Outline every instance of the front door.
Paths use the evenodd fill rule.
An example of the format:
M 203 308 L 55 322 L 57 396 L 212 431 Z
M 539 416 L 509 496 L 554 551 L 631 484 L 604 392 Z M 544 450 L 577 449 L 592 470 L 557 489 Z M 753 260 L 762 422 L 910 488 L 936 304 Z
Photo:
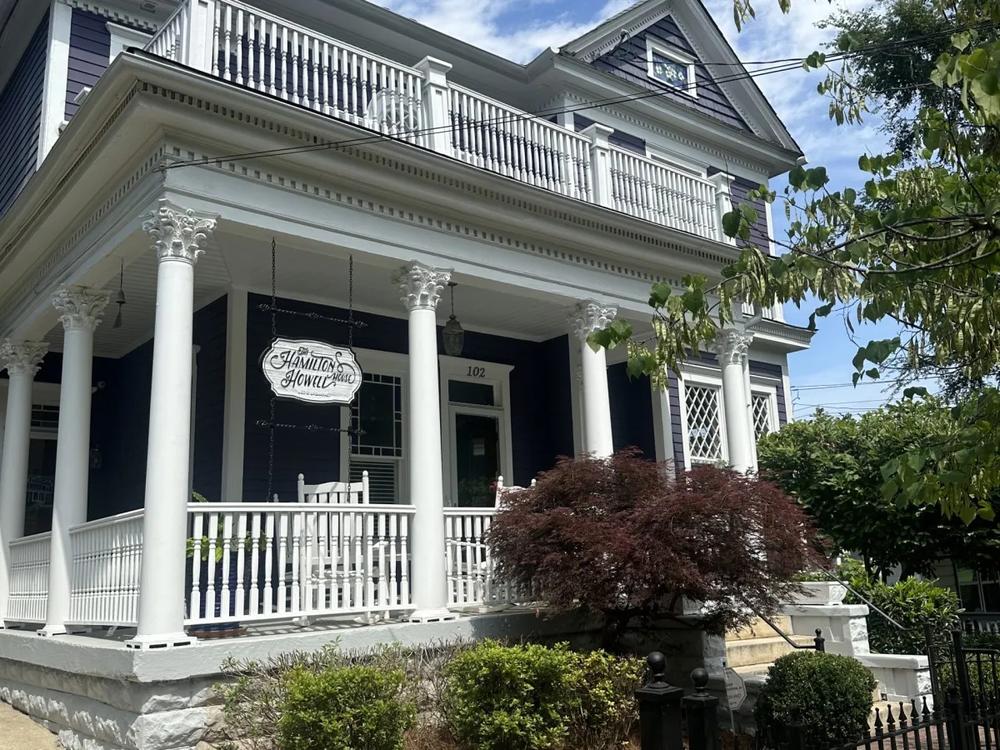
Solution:
M 457 494 L 457 504 L 461 507 L 489 507 L 494 505 L 495 497 L 494 483 L 501 472 L 500 455 L 500 426 L 499 417 L 495 415 L 456 411 L 454 417 L 455 453 L 454 469 Z

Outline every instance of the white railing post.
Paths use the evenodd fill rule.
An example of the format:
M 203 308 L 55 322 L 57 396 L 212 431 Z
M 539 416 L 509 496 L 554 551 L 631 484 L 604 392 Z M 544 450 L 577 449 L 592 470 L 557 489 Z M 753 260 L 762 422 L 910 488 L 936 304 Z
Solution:
M 4 624 L 9 588 L 11 565 L 8 544 L 23 536 L 27 488 L 31 422 L 33 379 L 49 346 L 43 342 L 14 342 L 6 340 L 0 344 L 0 369 L 6 369 L 9 375 L 2 458 L 0 462 L 0 629 Z
M 728 244 L 736 245 L 736 238 L 728 237 L 723 230 L 723 216 L 733 209 L 731 186 L 734 179 L 733 175 L 723 172 L 719 172 L 709 177 L 715 188 L 716 214 L 717 231 L 719 240 Z
M 593 202 L 606 207 L 613 207 L 613 189 L 609 137 L 615 130 L 598 123 L 594 123 L 580 133 L 590 139 L 592 186 L 593 184 L 592 197 Z
M 449 92 L 447 75 L 453 66 L 448 62 L 428 56 L 424 58 L 414 66 L 423 75 L 422 96 L 424 138 L 417 140 L 436 152 L 451 156 L 453 152 L 451 125 L 449 110 Z
M 191 496 L 189 480 L 190 465 L 194 266 L 214 230 L 215 220 L 161 201 L 142 226 L 151 237 L 157 260 L 156 302 L 143 521 L 143 548 L 136 636 L 125 644 L 131 648 L 160 648 L 187 645 L 194 641 L 184 633 L 185 544 L 188 534 L 187 504 Z
M 182 32 L 181 52 L 179 61 L 186 66 L 205 72 L 212 72 L 212 57 L 215 48 L 214 41 L 216 33 L 215 24 L 215 12 L 216 0 L 188 0 L 187 14 Z

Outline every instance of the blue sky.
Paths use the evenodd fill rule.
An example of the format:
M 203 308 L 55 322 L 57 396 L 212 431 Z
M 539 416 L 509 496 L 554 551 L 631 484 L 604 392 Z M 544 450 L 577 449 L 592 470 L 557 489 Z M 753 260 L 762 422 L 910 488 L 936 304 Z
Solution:
M 461 39 L 518 62 L 526 62 L 546 47 L 558 47 L 632 4 L 629 0 L 376 0 L 394 10 Z M 856 160 L 862 152 L 881 153 L 886 141 L 873 124 L 838 127 L 828 119 L 828 102 L 815 91 L 822 73 L 799 70 L 759 77 L 758 83 L 814 165 L 826 165 L 834 188 L 863 182 Z M 781 14 L 777 0 L 754 0 L 757 17 L 738 33 L 732 18 L 732 0 L 705 0 L 709 10 L 744 62 L 806 56 L 830 38 L 830 32 L 815 25 L 839 7 L 858 9 L 872 0 L 794 0 L 790 15 Z M 833 412 L 858 412 L 877 406 L 891 397 L 883 386 L 873 384 L 851 387 L 852 358 L 856 350 L 841 319 L 831 317 L 822 321 L 811 350 L 790 357 L 796 414 L 800 417 L 810 414 L 818 404 Z M 863 344 L 872 339 L 895 335 L 895 326 L 883 325 L 859 330 L 856 337 Z M 786 317 L 789 322 L 805 325 L 811 309 L 788 307 Z M 776 237 L 784 237 L 785 221 L 782 208 L 775 204 Z M 780 192 L 787 180 L 776 177 L 771 186 Z M 814 385 L 839 384 L 839 388 L 809 388 Z

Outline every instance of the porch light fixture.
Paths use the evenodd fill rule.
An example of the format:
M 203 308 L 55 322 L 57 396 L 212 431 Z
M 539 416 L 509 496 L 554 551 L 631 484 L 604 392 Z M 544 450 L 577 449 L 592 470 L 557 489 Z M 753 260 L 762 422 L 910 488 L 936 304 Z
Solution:
M 454 289 L 458 282 L 450 281 L 447 283 L 450 288 L 451 300 L 451 313 L 449 318 L 443 329 L 443 342 L 445 353 L 450 356 L 461 356 L 464 344 L 464 330 L 455 315 L 454 310 Z
M 117 306 L 117 311 L 115 319 L 112 326 L 113 329 L 118 329 L 122 327 L 123 311 L 123 307 L 126 303 L 126 299 L 123 286 L 124 276 L 124 260 L 122 259 L 121 264 L 119 289 L 117 293 L 115 303 Z

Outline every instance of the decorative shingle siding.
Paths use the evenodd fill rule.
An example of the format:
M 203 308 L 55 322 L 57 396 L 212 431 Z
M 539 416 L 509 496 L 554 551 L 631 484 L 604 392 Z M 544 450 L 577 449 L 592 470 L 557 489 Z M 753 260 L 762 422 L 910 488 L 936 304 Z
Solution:
M 757 220 L 751 228 L 751 241 L 756 246 L 768 252 L 770 245 L 770 232 L 767 220 L 767 207 L 763 200 L 748 201 L 757 210 Z M 758 188 L 759 184 L 747 179 L 736 177 L 731 184 L 731 192 L 734 205 L 738 206 L 742 203 L 747 202 L 747 197 L 750 191 Z
M 596 68 L 622 78 L 647 89 L 662 91 L 664 96 L 705 114 L 710 115 L 731 126 L 749 131 L 748 126 L 714 80 L 707 67 L 697 61 L 697 55 L 691 45 L 670 16 L 666 17 L 637 33 L 608 53 L 598 58 L 592 63 Z M 647 42 L 651 42 L 668 50 L 674 50 L 696 60 L 696 97 L 680 91 L 675 91 L 669 86 L 647 77 Z
M 106 25 L 106 19 L 93 13 L 74 8 L 72 14 L 68 73 L 65 114 L 66 119 L 70 119 L 80 106 L 73 100 L 84 87 L 92 88 L 108 66 L 110 50 L 110 34 Z
M 777 364 L 763 362 L 751 360 L 749 363 L 750 374 L 775 379 L 778 381 L 776 394 L 777 398 L 777 406 L 779 425 L 784 425 L 788 423 L 788 414 L 783 381 L 783 374 L 781 366 Z
M 18 64 L 0 95 L 0 216 L 3 216 L 34 172 L 37 162 L 49 19 L 47 13 L 33 35 Z

